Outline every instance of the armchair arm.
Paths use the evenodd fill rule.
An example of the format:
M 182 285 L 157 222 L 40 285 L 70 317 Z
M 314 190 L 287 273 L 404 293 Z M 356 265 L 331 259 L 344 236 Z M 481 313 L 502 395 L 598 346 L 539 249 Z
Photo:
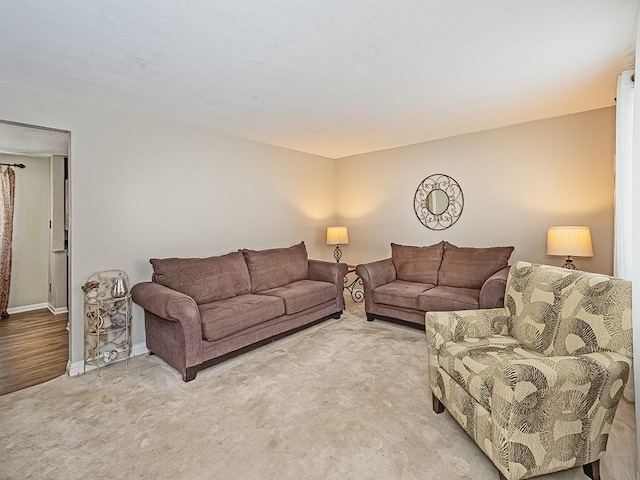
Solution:
M 506 477 L 513 479 L 534 476 L 593 462 L 599 459 L 604 452 L 617 406 L 628 378 L 631 362 L 627 357 L 613 352 L 604 351 L 572 357 L 541 357 L 533 359 L 507 361 L 495 369 L 491 405 L 493 424 L 492 441 L 496 464 Z
M 508 274 L 510 270 L 510 266 L 507 266 L 494 274 L 487 279 L 482 286 L 479 296 L 479 304 L 480 308 L 500 308 L 504 306 L 504 299 Z
M 438 399 L 443 400 L 444 384 L 438 369 L 439 362 L 438 358 L 440 349 L 445 342 L 461 340 L 465 338 L 481 338 L 496 334 L 506 334 L 508 330 L 507 322 L 508 314 L 505 308 L 492 309 L 470 310 L 439 312 L 427 312 L 425 318 L 425 326 L 428 350 L 429 374 L 429 381 L 432 392 Z
M 481 338 L 498 334 L 507 334 L 507 325 L 508 313 L 505 308 L 496 308 L 492 309 L 469 310 L 436 312 L 427 312 L 425 318 L 425 327 L 429 349 L 437 354 L 441 346 L 448 341 L 457 341 L 466 338 Z

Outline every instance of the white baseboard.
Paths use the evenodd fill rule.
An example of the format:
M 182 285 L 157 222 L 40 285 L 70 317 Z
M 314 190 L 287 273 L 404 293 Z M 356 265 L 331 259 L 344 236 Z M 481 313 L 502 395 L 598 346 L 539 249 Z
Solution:
M 68 362 L 67 367 L 67 376 L 76 376 L 85 373 L 85 369 L 84 360 L 73 362 L 74 363 Z M 148 354 L 148 350 L 145 342 L 141 343 L 132 345 L 132 352 L 130 358 L 137 356 Z M 87 365 L 86 372 L 88 372 L 96 369 L 96 365 Z
M 142 342 L 144 343 L 134 344 L 132 347 L 132 357 L 143 355 L 145 355 L 149 353 L 149 351 L 146 345 L 146 343 Z
M 48 303 L 38 303 L 40 304 L 35 304 L 16 307 L 12 307 L 7 309 L 7 313 L 11 315 L 12 314 L 20 313 L 48 308 Z
M 55 315 L 63 314 L 64 313 L 68 313 L 68 308 L 66 307 L 59 307 L 57 308 L 48 302 L 47 307 L 50 311 L 52 313 Z

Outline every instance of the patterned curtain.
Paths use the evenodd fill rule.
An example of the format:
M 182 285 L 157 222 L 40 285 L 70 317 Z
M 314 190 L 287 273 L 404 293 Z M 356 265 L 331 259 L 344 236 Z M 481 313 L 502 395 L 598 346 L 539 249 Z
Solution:
M 15 191 L 15 171 L 11 168 L 0 170 L 0 280 L 0 314 L 1 318 L 7 318 L 9 315 L 7 311 L 9 296 L 11 272 L 12 250 L 14 205 Z

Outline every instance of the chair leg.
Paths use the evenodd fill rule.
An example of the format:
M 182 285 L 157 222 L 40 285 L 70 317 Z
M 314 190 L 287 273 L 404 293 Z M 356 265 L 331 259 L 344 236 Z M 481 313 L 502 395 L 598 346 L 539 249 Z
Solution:
M 372 314 L 367 313 L 366 316 L 366 320 L 369 322 L 373 322 L 375 318 L 376 317 Z
M 499 475 L 499 480 L 507 480 L 505 476 L 501 473 L 503 472 L 498 471 Z
M 432 395 L 432 401 L 433 411 L 438 414 L 443 413 L 445 409 L 445 407 L 439 399 L 433 394 Z
M 598 459 L 597 461 L 587 464 L 583 465 L 583 468 L 584 474 L 593 480 L 601 480 L 600 474 L 599 461 Z

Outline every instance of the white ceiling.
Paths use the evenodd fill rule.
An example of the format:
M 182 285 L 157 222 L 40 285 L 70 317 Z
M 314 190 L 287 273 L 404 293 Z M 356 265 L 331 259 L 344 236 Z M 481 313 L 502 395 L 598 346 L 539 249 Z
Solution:
M 216 0 L 57 0 L 0 0 L 0 82 L 98 103 L 114 105 L 151 116 L 188 123 L 222 133 L 331 157 L 339 157 L 613 105 L 617 74 L 632 67 L 640 0 Z

